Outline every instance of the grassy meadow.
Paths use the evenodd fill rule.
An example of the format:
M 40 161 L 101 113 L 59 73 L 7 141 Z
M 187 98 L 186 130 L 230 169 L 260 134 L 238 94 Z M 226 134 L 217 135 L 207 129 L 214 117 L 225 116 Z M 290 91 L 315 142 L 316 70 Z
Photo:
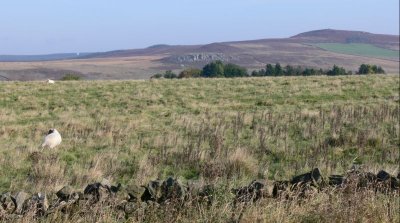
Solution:
M 354 162 L 363 164 L 367 170 L 376 173 L 382 168 L 394 175 L 398 174 L 400 161 L 399 140 L 399 75 L 369 75 L 365 76 L 249 78 L 225 79 L 201 79 L 126 81 L 64 81 L 51 85 L 40 82 L 0 82 L 0 192 L 24 190 L 31 193 L 41 191 L 55 192 L 65 185 L 70 185 L 77 189 L 82 189 L 89 183 L 109 179 L 112 183 L 134 184 L 141 185 L 153 179 L 175 176 L 182 182 L 192 181 L 217 185 L 221 194 L 209 208 L 199 205 L 172 211 L 166 210 L 141 217 L 139 221 L 152 222 L 156 221 L 201 222 L 226 222 L 236 213 L 229 208 L 233 197 L 230 188 L 246 185 L 253 179 L 262 179 L 270 189 L 274 180 L 284 180 L 318 166 L 324 176 L 345 173 Z M 395 222 L 399 220 L 399 197 L 365 192 L 344 196 L 333 192 L 317 194 L 305 203 L 280 201 L 265 199 L 243 211 L 242 222 Z M 62 144 L 54 150 L 45 149 L 40 153 L 36 152 L 49 128 L 56 128 L 64 138 Z M 110 222 L 122 220 L 112 214 L 89 215 L 85 220 Z M 79 220 L 76 216 L 69 216 L 68 221 Z
M 399 57 L 399 51 L 397 50 L 391 50 L 378 47 L 375 46 L 370 44 L 352 43 L 347 44 L 335 43 L 320 43 L 316 44 L 313 44 L 316 46 L 326 50 L 338 53 L 348 54 L 353 55 L 357 55 L 370 57 L 383 58 L 391 58 L 398 59 Z

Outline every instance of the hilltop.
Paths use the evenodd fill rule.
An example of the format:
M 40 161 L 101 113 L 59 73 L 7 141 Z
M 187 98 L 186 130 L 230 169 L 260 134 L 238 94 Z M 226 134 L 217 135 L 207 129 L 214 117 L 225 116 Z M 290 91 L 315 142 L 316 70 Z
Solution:
M 213 43 L 202 45 L 169 45 L 161 44 L 142 49 L 132 49 L 93 53 L 70 57 L 57 58 L 51 57 L 52 62 L 40 56 L 34 57 L 8 57 L 8 61 L 15 62 L 0 62 L 0 75 L 15 80 L 31 80 L 49 78 L 57 79 L 65 75 L 65 71 L 76 73 L 86 79 L 142 79 L 149 78 L 154 73 L 169 69 L 174 70 L 180 70 L 187 67 L 194 67 L 198 68 L 211 61 L 216 60 L 238 64 L 251 70 L 260 68 L 269 63 L 276 63 L 315 67 L 330 68 L 334 63 L 349 70 L 356 70 L 360 64 L 365 63 L 375 64 L 381 66 L 389 73 L 399 73 L 399 35 L 372 34 L 367 32 L 325 29 L 301 33 L 288 38 L 268 39 Z M 53 74 L 48 74 L 47 70 L 52 70 Z M 5 61 L 4 57 L 0 56 L 0 60 Z

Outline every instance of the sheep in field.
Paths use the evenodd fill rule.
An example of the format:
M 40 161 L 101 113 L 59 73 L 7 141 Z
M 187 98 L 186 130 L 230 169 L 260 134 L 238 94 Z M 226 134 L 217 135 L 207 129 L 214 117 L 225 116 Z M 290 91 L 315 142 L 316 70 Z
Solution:
M 59 145 L 61 143 L 62 139 L 60 133 L 55 129 L 50 129 L 44 139 L 44 141 L 42 145 L 41 146 L 42 148 L 47 147 L 51 148 L 52 149 Z

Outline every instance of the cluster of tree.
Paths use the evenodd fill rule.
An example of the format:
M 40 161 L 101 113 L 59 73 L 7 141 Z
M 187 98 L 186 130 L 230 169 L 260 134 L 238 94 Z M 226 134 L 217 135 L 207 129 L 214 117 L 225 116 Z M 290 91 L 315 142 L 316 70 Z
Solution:
M 224 64 L 220 61 L 214 61 L 204 66 L 202 70 L 201 75 L 203 77 L 243 77 L 248 76 L 247 69 L 238 65 L 230 63 L 226 64 Z
M 255 70 L 250 74 L 253 76 L 301 76 L 324 75 L 351 75 L 352 73 L 351 71 L 347 72 L 346 71 L 343 67 L 340 67 L 336 65 L 334 65 L 332 69 L 328 70 L 318 69 L 314 68 L 310 68 L 298 66 L 294 66 L 288 65 L 284 67 L 283 67 L 278 63 L 274 65 L 272 64 L 267 64 L 265 68 L 266 69 L 257 70 L 259 71 Z
M 158 73 L 152 76 L 152 78 L 164 78 L 171 79 L 178 78 L 178 76 L 173 72 L 174 71 L 169 70 L 165 71 L 162 75 L 162 73 Z
M 381 66 L 366 64 L 362 64 L 359 68 L 358 73 L 361 74 L 385 74 L 385 72 Z
M 160 78 L 162 77 L 170 79 L 177 78 L 185 78 L 208 77 L 243 77 L 248 76 L 247 69 L 238 65 L 230 63 L 226 64 L 218 60 L 219 61 L 214 61 L 204 66 L 203 69 L 189 68 L 182 71 L 177 75 L 170 70 L 167 71 L 163 74 L 156 74 L 151 77 L 153 78 Z
M 300 66 L 296 66 L 296 67 L 289 65 L 283 67 L 278 63 L 274 65 L 270 64 L 266 65 L 265 69 L 258 70 L 254 70 L 251 74 L 251 76 L 299 76 L 304 75 L 302 76 L 318 75 L 322 75 L 324 72 L 320 69 L 308 68 L 304 68 Z
M 170 70 L 167 71 L 163 74 L 158 74 L 151 76 L 154 78 L 160 78 L 162 77 L 171 79 L 174 78 L 185 78 L 208 77 L 237 77 L 260 76 L 302 76 L 325 75 L 333 76 L 340 75 L 351 75 L 354 73 L 351 71 L 346 71 L 345 68 L 335 65 L 331 69 L 327 70 L 297 66 L 288 65 L 283 67 L 278 63 L 274 64 L 267 64 L 264 69 L 258 70 L 254 70 L 250 76 L 245 68 L 240 66 L 232 63 L 225 64 L 221 61 L 214 61 L 208 64 L 207 64 L 201 69 L 190 68 L 184 70 L 177 75 Z M 366 64 L 362 64 L 359 69 L 357 74 L 383 74 L 386 72 L 379 66 Z

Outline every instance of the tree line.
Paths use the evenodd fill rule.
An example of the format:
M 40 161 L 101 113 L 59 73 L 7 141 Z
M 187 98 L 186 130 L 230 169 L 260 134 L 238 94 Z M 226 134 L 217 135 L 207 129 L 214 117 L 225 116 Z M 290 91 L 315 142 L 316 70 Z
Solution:
M 313 68 L 298 66 L 287 65 L 283 67 L 280 63 L 272 64 L 268 64 L 263 68 L 259 70 L 254 70 L 249 74 L 246 68 L 230 63 L 225 64 L 221 61 L 217 60 L 206 64 L 202 69 L 190 68 L 184 70 L 177 74 L 170 70 L 165 71 L 165 73 L 159 73 L 152 76 L 152 78 L 166 78 L 170 79 L 179 78 L 190 78 L 205 77 L 212 78 L 217 77 L 221 78 L 226 77 L 226 78 L 233 77 L 247 77 L 254 76 L 252 77 L 267 76 L 302 76 L 325 75 L 331 76 L 342 75 L 353 75 L 353 71 L 346 71 L 345 68 L 335 65 L 331 69 L 325 70 L 321 68 Z M 361 64 L 356 74 L 362 75 L 365 74 L 385 74 L 385 72 L 381 66 L 366 64 Z

